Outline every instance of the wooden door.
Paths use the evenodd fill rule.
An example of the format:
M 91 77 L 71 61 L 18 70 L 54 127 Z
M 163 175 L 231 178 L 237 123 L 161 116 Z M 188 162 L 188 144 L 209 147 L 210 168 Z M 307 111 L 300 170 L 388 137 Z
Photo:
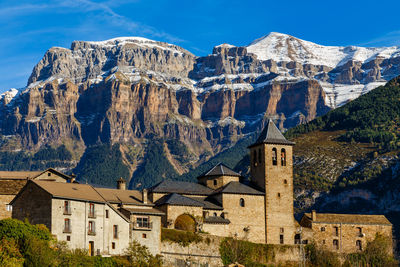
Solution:
M 94 256 L 94 241 L 89 241 L 89 254 L 90 256 Z

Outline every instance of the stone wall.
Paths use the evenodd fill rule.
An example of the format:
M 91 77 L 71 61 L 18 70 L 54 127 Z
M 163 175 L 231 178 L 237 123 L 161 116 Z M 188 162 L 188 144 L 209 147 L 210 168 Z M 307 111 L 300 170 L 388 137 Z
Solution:
M 358 247 L 355 245 L 358 240 L 361 242 L 361 249 L 365 249 L 368 241 L 372 241 L 375 237 L 376 233 L 380 233 L 387 236 L 392 240 L 392 228 L 390 225 L 366 224 L 344 224 L 336 223 L 338 224 L 330 223 L 319 223 L 313 222 L 312 224 L 313 236 L 314 240 L 317 245 L 333 251 L 337 251 L 341 253 L 353 253 L 359 251 Z M 334 246 L 333 241 L 337 239 L 338 247 Z M 359 228 L 361 228 L 362 233 L 360 235 Z M 335 227 L 337 227 L 337 232 Z
M 161 216 L 149 215 L 151 216 L 145 215 L 134 215 L 132 214 L 130 219 L 132 223 L 133 221 L 132 228 L 132 239 L 137 241 L 141 244 L 146 246 L 153 255 L 160 254 L 161 250 Z M 152 226 L 150 229 L 135 229 L 134 224 L 136 221 L 136 216 L 142 217 L 147 216 Z
M 165 266 L 185 266 L 183 265 L 179 265 L 186 261 L 201 264 L 207 264 L 211 267 L 219 267 L 223 265 L 219 251 L 220 243 L 224 237 L 213 236 L 211 235 L 201 234 L 203 241 L 198 243 L 193 243 L 186 247 L 181 246 L 177 243 L 167 241 L 163 241 L 161 245 L 161 254 L 163 257 Z M 298 245 L 284 246 L 277 245 L 273 248 L 275 257 L 274 256 L 273 262 L 269 262 L 268 264 L 277 265 L 289 262 L 297 262 L 301 260 L 300 248 Z M 197 264 L 192 266 L 198 266 Z
M 16 195 L 0 195 L 0 220 L 3 219 L 7 218 L 11 218 L 12 214 L 12 211 L 9 207 L 8 209 L 8 205 L 15 196 Z
M 208 187 L 212 189 L 217 189 L 233 181 L 239 182 L 239 177 L 235 176 L 220 176 L 218 177 L 203 177 L 199 178 L 199 183 Z
M 202 207 L 182 206 L 178 206 L 168 205 L 166 210 L 166 214 L 167 222 L 172 222 L 172 224 L 168 226 L 174 228 L 175 219 L 176 220 L 178 216 L 184 214 L 188 214 L 194 217 L 195 218 L 204 216 L 203 215 L 203 209 Z

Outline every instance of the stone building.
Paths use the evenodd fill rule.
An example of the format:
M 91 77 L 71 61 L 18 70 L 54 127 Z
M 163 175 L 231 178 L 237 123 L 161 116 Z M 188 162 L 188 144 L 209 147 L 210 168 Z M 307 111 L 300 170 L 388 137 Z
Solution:
M 250 180 L 245 182 L 242 176 L 221 163 L 198 177 L 198 183 L 165 180 L 149 189 L 149 196 L 159 210 L 166 214 L 162 217 L 162 223 L 164 227 L 188 230 L 201 230 L 217 236 L 234 236 L 254 242 L 273 244 L 295 244 L 314 241 L 318 244 L 323 244 L 326 248 L 343 252 L 353 252 L 364 247 L 367 240 L 373 239 L 378 232 L 391 237 L 392 225 L 383 215 L 318 214 L 313 217 L 309 214 L 305 214 L 300 224 L 294 219 L 293 196 L 293 149 L 294 143 L 286 140 L 271 119 L 254 144 L 249 146 L 250 154 Z
M 66 183 L 57 183 L 46 181 L 30 180 L 11 202 L 13 209 L 11 217 L 22 220 L 27 219 L 33 224 L 45 224 L 58 240 L 66 241 L 70 248 L 78 248 L 87 249 L 90 255 L 115 255 L 122 254 L 132 240 L 136 240 L 140 243 L 149 247 L 150 252 L 154 254 L 160 253 L 161 231 L 161 217 L 163 213 L 153 208 L 153 204 L 148 201 L 147 195 L 133 190 L 114 189 L 96 188 L 86 184 Z
M 8 204 L 18 193 L 24 186 L 28 180 L 43 180 L 59 182 L 69 182 L 73 177 L 64 174 L 54 169 L 50 168 L 44 171 L 0 171 L 0 219 L 8 218 L 11 217 L 12 211 L 12 206 Z
M 352 253 L 362 251 L 366 246 L 368 240 L 370 241 L 375 238 L 376 233 L 380 233 L 387 236 L 392 240 L 392 225 L 385 216 L 381 215 L 338 214 L 320 213 L 313 211 L 310 213 L 305 213 L 301 219 L 300 224 L 302 227 L 303 236 L 302 236 L 304 243 L 308 243 L 308 240 L 313 241 L 319 246 L 323 247 L 329 250 L 336 251 L 342 253 Z

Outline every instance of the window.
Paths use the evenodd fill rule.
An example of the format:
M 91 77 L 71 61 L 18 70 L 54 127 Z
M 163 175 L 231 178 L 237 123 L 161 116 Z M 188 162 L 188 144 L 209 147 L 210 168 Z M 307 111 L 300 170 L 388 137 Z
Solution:
M 143 233 L 142 236 L 142 238 L 147 238 L 147 234 Z
M 362 249 L 362 244 L 361 240 L 357 240 L 356 243 L 356 245 L 357 249 L 361 251 Z
M 274 148 L 272 150 L 272 163 L 273 165 L 277 165 L 277 150 L 278 149 Z
M 322 240 L 322 244 L 326 245 L 324 244 L 326 244 L 326 240 Z
M 214 180 L 213 183 L 215 187 L 217 184 L 217 180 Z
M 337 226 L 335 228 L 334 226 L 335 236 L 339 236 L 339 229 Z
M 277 193 L 278 198 L 282 197 L 281 196 L 281 194 L 279 193 Z
M 280 244 L 284 244 L 284 236 L 282 233 L 280 236 Z
M 262 159 L 262 153 L 260 148 L 258 151 L 258 161 L 261 165 Z
M 116 240 L 118 237 L 118 225 L 113 225 L 113 236 Z
M 10 212 L 12 211 L 12 205 L 7 204 L 6 206 L 6 210 Z
M 359 237 L 363 237 L 364 236 L 362 230 L 362 228 L 361 227 L 357 227 L 357 232 L 359 233 L 357 233 Z
M 66 233 L 71 233 L 71 226 L 70 219 L 66 218 L 64 220 L 64 228 L 63 232 Z
M 334 239 L 333 241 L 333 245 L 334 249 L 338 250 L 339 248 L 339 243 L 337 239 Z
M 48 176 L 51 176 L 51 173 L 48 173 Z
M 143 228 L 150 229 L 151 227 L 151 223 L 149 221 L 149 217 L 136 217 L 136 225 L 135 223 L 136 228 Z
M 242 198 L 240 198 L 240 205 L 241 207 L 245 207 L 245 200 Z
M 284 183 L 285 185 L 288 184 L 287 180 L 285 179 L 284 178 Z
M 112 242 L 112 249 L 115 249 L 115 242 Z
M 284 148 L 282 148 L 281 151 L 281 166 L 286 166 L 286 152 Z
M 89 205 L 89 212 L 88 217 L 91 218 L 95 218 L 95 204 L 91 203 Z
M 256 150 L 254 150 L 253 155 L 253 165 L 256 166 L 257 166 L 257 154 Z
M 217 217 L 217 213 L 215 211 L 213 214 L 214 217 Z
M 69 215 L 71 214 L 70 201 L 64 201 L 64 215 Z
M 71 236 L 69 235 L 67 235 L 66 239 L 67 241 L 71 241 Z
M 106 219 L 107 218 L 109 218 L 109 210 L 105 210 Z
M 325 227 L 321 227 L 321 232 L 324 232 L 325 231 Z
M 280 228 L 280 233 L 284 233 L 284 228 Z
M 95 222 L 93 221 L 89 221 L 88 234 L 91 235 L 95 235 Z

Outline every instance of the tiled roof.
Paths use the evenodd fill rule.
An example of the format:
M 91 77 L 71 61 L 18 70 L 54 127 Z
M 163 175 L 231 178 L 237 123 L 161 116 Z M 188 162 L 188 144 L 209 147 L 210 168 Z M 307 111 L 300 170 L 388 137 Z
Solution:
M 215 200 L 214 202 L 210 197 L 190 197 L 190 198 L 199 202 L 203 204 L 203 208 L 205 209 L 216 210 L 223 210 L 223 207 L 219 205 L 218 204 Z
M 28 180 L 23 179 L 23 180 L 18 179 L 6 180 L 1 180 L 0 178 L 0 194 L 3 195 L 16 195 L 25 185 L 27 181 Z
M 156 185 L 149 189 L 149 192 L 160 193 L 174 193 L 192 195 L 209 195 L 212 191 L 211 189 L 199 184 L 190 182 L 176 181 L 168 180 L 164 180 Z
M 289 145 L 293 145 L 296 143 L 287 140 L 273 122 L 270 118 L 266 127 L 265 127 L 258 138 L 254 144 L 249 147 L 264 143 L 269 144 L 278 144 Z
M 144 209 L 138 208 L 127 208 L 125 207 L 121 209 L 123 209 L 126 210 L 132 214 L 136 214 L 153 215 L 164 215 L 165 213 L 157 209 L 153 208 L 148 208 Z
M 199 176 L 200 179 L 200 177 L 215 176 L 235 176 L 239 177 L 242 176 L 238 173 L 234 171 L 222 163 L 219 163 L 206 172 Z
M 253 188 L 249 186 L 239 182 L 236 182 L 232 181 L 220 188 L 215 190 L 213 193 L 214 194 L 223 193 L 236 194 L 255 195 L 264 195 L 266 194 Z
M 230 224 L 230 220 L 223 218 L 219 216 L 209 216 L 211 217 L 206 217 L 203 221 L 204 223 L 215 224 Z
M 378 224 L 389 225 L 391 224 L 389 220 L 383 215 L 372 215 L 350 214 L 343 214 L 323 213 L 317 213 L 316 216 L 316 220 L 312 222 L 329 223 L 337 223 L 360 224 Z M 305 213 L 304 216 L 306 216 L 310 221 L 311 219 L 311 214 L 309 213 Z
M 59 183 L 48 181 L 38 181 L 32 180 L 28 182 L 34 183 L 46 191 L 54 197 L 79 200 L 90 201 L 103 203 L 106 202 L 104 198 L 90 185 L 86 184 L 64 183 Z
M 133 204 L 139 205 L 143 205 L 143 196 L 141 192 L 136 190 L 123 190 L 104 188 L 95 188 L 96 191 L 107 201 L 111 203 Z
M 182 206 L 192 206 L 203 207 L 203 204 L 200 202 L 195 200 L 188 197 L 182 196 L 178 194 L 174 193 L 171 193 L 171 194 L 163 196 L 158 200 L 155 203 L 156 206 L 165 205 L 163 204 Z

